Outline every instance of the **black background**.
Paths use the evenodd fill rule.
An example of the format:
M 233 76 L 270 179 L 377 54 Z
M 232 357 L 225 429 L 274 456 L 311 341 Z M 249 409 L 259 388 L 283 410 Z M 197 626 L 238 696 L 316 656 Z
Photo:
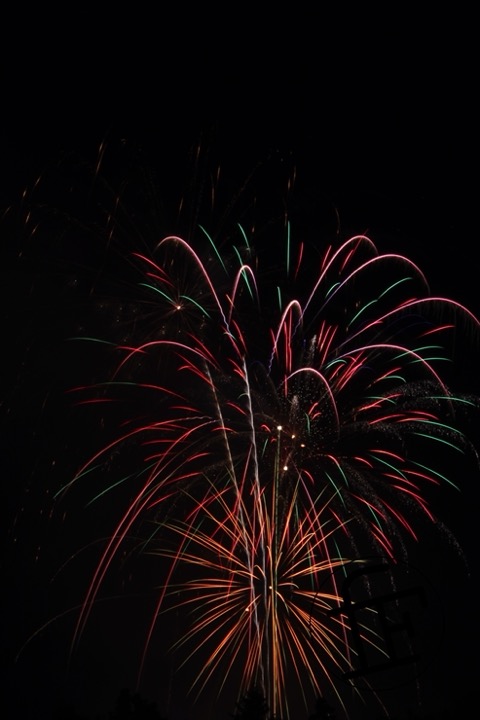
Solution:
M 131 683 L 131 676 L 119 659 L 107 671 L 92 646 L 65 685 L 60 669 L 62 658 L 11 662 L 27 634 L 49 604 L 47 584 L 34 559 L 38 548 L 52 560 L 56 541 L 45 537 L 49 524 L 30 509 L 19 523 L 19 507 L 42 505 L 47 489 L 38 489 L 38 478 L 58 471 L 58 428 L 45 413 L 55 380 L 47 357 L 61 343 L 64 319 L 47 286 L 41 294 L 43 272 L 48 268 L 45 285 L 60 272 L 52 258 L 36 250 L 39 266 L 21 264 L 32 235 L 11 229 L 10 218 L 22 204 L 22 192 L 69 152 L 94 160 L 101 144 L 138 146 L 161 177 L 167 195 L 184 182 L 191 150 L 200 143 L 213 147 L 227 185 L 235 190 L 252 167 L 270 157 L 296 167 L 297 184 L 311 223 L 318 222 L 319 235 L 329 214 L 339 217 L 341 234 L 366 232 L 383 251 L 403 252 L 420 265 L 431 282 L 432 294 L 452 296 L 479 315 L 478 276 L 478 167 L 477 44 L 473 35 L 474 17 L 461 7 L 419 15 L 418 10 L 388 5 L 374 11 L 338 7 L 336 12 L 310 7 L 285 10 L 242 6 L 144 9 L 138 5 L 102 13 L 81 7 L 6 16 L 3 23 L 0 141 L 0 197 L 7 221 L 2 237 L 2 296 L 4 317 L 2 398 L 4 541 L 5 571 L 3 624 L 6 637 L 5 697 L 12 701 L 11 717 L 48 717 L 50 703 L 67 691 L 86 713 L 104 712 L 117 689 L 114 682 Z M 472 578 L 444 556 L 434 560 L 450 612 L 443 662 L 432 674 L 425 712 L 469 706 L 478 672 L 478 618 L 472 597 L 477 573 L 475 532 L 478 478 L 472 474 L 458 507 L 444 509 L 469 556 Z M 460 381 L 477 392 L 479 383 L 474 372 Z M 153 683 L 144 689 L 147 696 L 155 696 Z

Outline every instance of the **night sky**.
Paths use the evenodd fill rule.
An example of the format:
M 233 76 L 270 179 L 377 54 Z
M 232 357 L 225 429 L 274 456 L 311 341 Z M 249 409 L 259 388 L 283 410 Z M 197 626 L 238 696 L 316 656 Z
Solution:
M 280 192 L 295 170 L 294 216 L 310 238 L 366 232 L 383 252 L 402 252 L 420 266 L 431 283 L 432 294 L 451 296 L 480 316 L 478 289 L 478 169 L 477 43 L 472 40 L 473 18 L 459 10 L 453 15 L 420 17 L 396 7 L 390 15 L 313 15 L 313 10 L 258 19 L 258 7 L 246 19 L 244 7 L 210 12 L 177 9 L 178 17 L 115 11 L 100 17 L 81 9 L 5 21 L 1 53 L 0 198 L 3 214 L 1 241 L 3 353 L 1 404 L 2 459 L 3 695 L 9 718 L 48 718 L 60 703 L 70 704 L 90 719 L 110 711 L 122 686 L 134 689 L 138 664 L 138 633 L 152 607 L 149 564 L 139 568 L 138 595 L 122 599 L 121 583 L 111 585 L 123 609 L 116 615 L 107 604 L 98 610 L 69 668 L 68 653 L 75 611 L 89 578 L 89 563 L 67 561 L 82 539 L 86 562 L 94 552 L 87 544 L 104 533 L 101 517 L 91 517 L 92 527 L 85 528 L 81 507 L 67 507 L 65 518 L 50 514 L 51 496 L 78 468 L 94 445 L 95 429 L 70 409 L 65 389 L 100 376 L 104 367 L 74 351 L 66 339 L 75 332 L 108 330 L 113 305 L 91 302 L 98 252 L 91 240 L 81 250 L 67 243 L 81 236 L 60 231 L 62 215 L 49 216 L 36 234 L 34 216 L 45 218 L 44 207 L 58 205 L 90 218 L 89 185 L 77 168 L 96 163 L 105 147 L 104 165 L 115 182 L 132 176 L 144 162 L 157 180 L 168 224 L 181 197 L 194 198 L 208 163 L 221 166 L 220 206 L 225 208 L 255 167 L 261 167 L 258 195 Z M 457 711 L 476 701 L 478 616 L 473 594 L 478 578 L 476 525 L 479 475 L 464 465 L 458 467 L 462 491 L 438 511 L 465 551 L 468 571 L 452 543 L 439 551 L 434 537 L 424 536 L 417 553 L 446 617 L 439 648 L 425 672 L 426 697 L 421 712 Z M 164 696 L 177 679 L 163 667 L 160 694 L 154 653 L 139 691 L 171 720 L 213 720 L 207 709 L 189 715 L 164 706 Z M 478 395 L 477 359 L 471 355 L 457 384 Z M 133 290 L 115 275 L 118 260 L 109 260 L 106 289 L 113 296 Z M 132 226 L 143 228 L 133 242 L 155 232 L 155 223 L 140 212 Z M 398 717 L 406 717 L 411 689 L 399 693 Z M 195 152 L 201 146 L 201 163 L 195 166 Z M 67 194 L 69 181 L 81 194 Z M 217 718 L 228 717 L 234 703 Z

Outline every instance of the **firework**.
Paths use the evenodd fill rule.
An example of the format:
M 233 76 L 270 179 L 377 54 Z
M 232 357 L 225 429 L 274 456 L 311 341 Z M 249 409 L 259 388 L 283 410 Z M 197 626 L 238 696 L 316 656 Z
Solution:
M 150 311 L 141 341 L 116 344 L 118 363 L 106 381 L 74 391 L 79 403 L 92 404 L 119 432 L 86 463 L 57 497 L 85 484 L 96 502 L 123 507 L 96 566 L 77 622 L 74 643 L 78 642 L 114 559 L 133 547 L 158 558 L 158 596 L 145 643 L 144 660 L 162 618 L 173 610 L 185 617 L 185 631 L 174 647 L 183 652 L 182 663 L 196 668 L 191 691 L 199 694 L 218 679 L 237 678 L 239 694 L 254 685 L 263 687 L 271 712 L 289 716 L 292 683 L 307 703 L 330 687 L 342 701 L 337 679 L 351 675 L 359 654 L 351 642 L 352 622 L 344 611 L 339 576 L 368 555 L 378 555 L 393 563 L 406 558 L 409 543 L 417 540 L 424 524 L 440 525 L 432 502 L 440 491 L 456 489 L 456 477 L 446 475 L 447 458 L 473 450 L 458 421 L 476 401 L 451 392 L 446 362 L 454 359 L 458 337 L 478 332 L 478 320 L 468 309 L 447 298 L 431 296 L 424 272 L 405 256 L 379 253 L 372 239 L 361 234 L 321 250 L 291 242 L 289 225 L 275 249 L 253 247 L 241 225 L 229 248 L 218 248 L 205 230 L 195 242 L 174 235 L 163 238 L 152 253 L 134 253 L 143 299 Z M 361 637 L 372 649 L 379 645 L 376 630 L 362 622 Z

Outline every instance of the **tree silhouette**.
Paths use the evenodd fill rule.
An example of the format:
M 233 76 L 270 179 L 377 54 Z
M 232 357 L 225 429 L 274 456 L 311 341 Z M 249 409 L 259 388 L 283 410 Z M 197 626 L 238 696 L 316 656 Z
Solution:
M 79 714 L 73 706 L 73 705 L 67 703 L 59 706 L 54 709 L 52 716 L 52 720 L 85 720 L 84 716 Z
M 122 689 L 119 694 L 114 710 L 109 713 L 109 720 L 164 720 L 159 713 L 155 703 L 144 699 L 137 693 L 133 694 L 127 689 Z
M 336 716 L 334 709 L 330 705 L 323 697 L 319 696 L 316 701 L 315 712 L 310 716 L 309 720 L 335 720 Z
M 235 713 L 231 716 L 235 720 L 267 720 L 267 714 L 269 709 L 263 692 L 260 687 L 254 685 L 239 701 L 237 704 Z

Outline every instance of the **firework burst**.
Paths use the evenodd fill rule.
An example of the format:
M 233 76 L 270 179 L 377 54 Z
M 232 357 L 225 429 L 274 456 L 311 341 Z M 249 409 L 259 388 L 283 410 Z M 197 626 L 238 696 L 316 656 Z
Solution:
M 97 382 L 75 388 L 68 396 L 98 419 L 109 438 L 56 494 L 60 508 L 77 491 L 114 522 L 95 563 L 74 632 L 73 646 L 77 646 L 118 559 L 151 555 L 155 565 L 155 603 L 146 631 L 140 674 L 160 628 L 173 616 L 181 619 L 182 632 L 172 640 L 175 657 L 189 672 L 191 693 L 243 694 L 252 686 L 262 687 L 272 714 L 295 717 L 299 699 L 307 709 L 315 697 L 331 692 L 348 717 L 344 694 L 358 696 L 358 685 L 353 680 L 361 658 L 351 633 L 355 630 L 372 653 L 385 655 L 376 612 L 363 613 L 360 628 L 354 628 L 345 604 L 344 580 L 364 571 L 366 558 L 374 556 L 391 565 L 405 561 L 427 526 L 445 532 L 436 508 L 438 495 L 457 491 L 458 473 L 448 471 L 455 459 L 476 451 L 464 431 L 469 411 L 479 407 L 476 398 L 452 392 L 461 344 L 478 337 L 479 321 L 467 308 L 448 298 L 432 296 L 424 272 L 406 256 L 380 252 L 371 238 L 360 234 L 332 244 L 295 241 L 288 220 L 277 233 L 259 241 L 253 223 L 243 222 L 215 241 L 203 226 L 183 228 L 183 235 L 166 235 L 152 248 L 139 249 L 139 233 L 117 197 L 108 191 L 101 199 L 110 208 L 101 225 L 94 223 L 94 234 L 114 246 L 119 234 L 128 244 L 119 248 L 139 282 L 117 302 L 93 302 L 96 311 L 115 312 L 111 338 L 78 338 L 106 350 L 115 367 Z M 104 267 L 109 253 L 100 252 L 98 265 Z M 135 221 L 149 213 L 143 207 Z
M 217 678 L 240 677 L 239 692 L 260 683 L 272 712 L 289 716 L 289 693 L 295 681 L 306 703 L 330 685 L 340 697 L 336 679 L 356 665 L 349 618 L 331 610 L 342 606 L 337 570 L 374 552 L 394 562 L 405 556 L 409 540 L 417 540 L 422 522 L 439 523 L 429 501 L 442 486 L 456 486 L 444 471 L 446 456 L 472 450 L 455 418 L 475 401 L 451 393 L 442 366 L 454 355 L 456 334 L 478 329 L 478 321 L 468 309 L 447 298 L 431 297 L 425 275 L 411 260 L 396 254 L 380 254 L 370 238 L 359 234 L 320 252 L 290 242 L 290 228 L 279 257 L 277 249 L 257 254 L 243 228 L 238 225 L 238 243 L 220 251 L 204 230 L 202 242 L 192 243 L 178 236 L 165 236 L 150 255 L 134 253 L 146 299 L 156 318 L 155 330 L 138 343 L 118 345 L 119 360 L 110 379 L 94 387 L 77 389 L 85 403 L 114 404 L 119 434 L 89 460 L 59 495 L 76 485 L 102 477 L 102 470 L 116 462 L 124 475 L 97 494 L 113 504 L 120 485 L 129 487 L 129 497 L 95 569 L 77 624 L 75 643 L 80 637 L 113 560 L 134 537 L 141 536 L 141 550 L 160 556 L 159 596 L 147 636 L 145 654 L 163 615 L 173 609 L 191 619 L 175 648 L 183 651 L 183 664 L 200 665 L 191 689 L 200 693 Z M 373 648 L 379 639 L 365 624 L 361 635 Z M 121 398 L 128 409 L 122 422 L 117 414 Z M 132 472 L 125 471 L 133 452 Z M 132 413 L 132 397 L 139 403 Z

